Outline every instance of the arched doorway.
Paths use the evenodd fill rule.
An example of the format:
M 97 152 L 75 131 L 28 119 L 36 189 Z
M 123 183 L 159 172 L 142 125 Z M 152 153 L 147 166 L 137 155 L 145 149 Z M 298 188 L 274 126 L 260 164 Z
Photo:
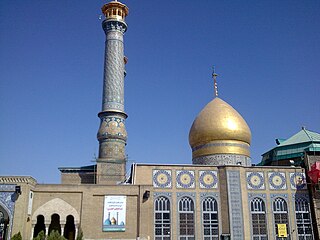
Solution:
M 60 235 L 61 233 L 60 217 L 58 214 L 53 214 L 51 217 L 51 222 L 49 228 L 48 235 L 50 235 L 51 231 L 53 231 L 54 230 L 59 232 Z
M 37 237 L 40 232 L 43 231 L 45 236 L 46 232 L 45 223 L 45 219 L 43 215 L 38 215 L 37 217 L 37 221 L 35 226 L 34 229 L 34 233 L 33 238 Z
M 68 240 L 74 240 L 75 238 L 75 232 L 76 230 L 74 222 L 74 217 L 72 215 L 68 215 L 66 219 L 66 223 L 64 231 L 64 237 Z
M 0 206 L 0 240 L 3 240 L 7 238 L 9 226 L 9 216 L 7 212 L 6 213 L 5 209 Z

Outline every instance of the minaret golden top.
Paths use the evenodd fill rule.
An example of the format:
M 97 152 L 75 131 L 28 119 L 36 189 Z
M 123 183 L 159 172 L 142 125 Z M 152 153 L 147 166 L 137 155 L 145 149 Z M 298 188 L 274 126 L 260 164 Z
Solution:
M 217 79 L 216 79 L 218 75 L 218 74 L 215 73 L 215 68 L 213 65 L 213 70 L 212 75 L 214 82 L 214 97 L 218 97 L 218 92 Z
M 112 1 L 102 6 L 102 12 L 108 21 L 108 19 L 114 19 L 122 21 L 125 21 L 125 17 L 128 15 L 129 11 L 128 7 L 124 4 L 120 2 L 116 1 Z

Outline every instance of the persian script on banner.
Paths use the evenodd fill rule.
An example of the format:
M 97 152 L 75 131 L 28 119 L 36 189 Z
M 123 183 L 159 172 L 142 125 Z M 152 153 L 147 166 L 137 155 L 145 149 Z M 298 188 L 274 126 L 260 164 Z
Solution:
M 103 227 L 103 231 L 108 232 L 118 232 L 125 231 L 126 217 L 126 196 L 105 196 L 104 203 Z
M 286 224 L 277 224 L 278 228 L 278 237 L 287 237 L 287 229 Z

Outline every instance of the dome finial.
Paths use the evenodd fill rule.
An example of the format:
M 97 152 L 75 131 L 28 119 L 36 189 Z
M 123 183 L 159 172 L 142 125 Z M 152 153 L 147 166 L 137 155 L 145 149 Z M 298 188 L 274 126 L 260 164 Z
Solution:
M 217 82 L 216 77 L 217 79 L 218 74 L 215 73 L 215 66 L 212 67 L 213 70 L 212 75 L 214 82 L 214 97 L 218 97 L 218 89 Z

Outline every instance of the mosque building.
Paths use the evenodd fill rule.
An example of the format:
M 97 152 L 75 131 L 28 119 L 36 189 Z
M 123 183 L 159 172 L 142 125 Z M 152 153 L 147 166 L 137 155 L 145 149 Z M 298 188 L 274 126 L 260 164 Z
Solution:
M 42 230 L 48 236 L 54 229 L 69 240 L 74 240 L 83 232 L 83 239 L 89 240 L 116 239 L 193 240 L 202 239 L 207 240 L 230 239 L 239 240 L 248 239 L 259 240 L 274 239 L 311 240 L 319 239 L 319 200 L 317 167 L 320 163 L 320 134 L 304 129 L 295 136 L 285 141 L 278 140 L 279 145 L 263 155 L 262 163 L 252 166 L 250 155 L 251 133 L 249 126 L 239 113 L 215 92 L 215 98 L 204 107 L 195 119 L 189 133 L 189 141 L 192 152 L 192 164 L 152 164 L 138 163 L 131 166 L 130 176 L 125 176 L 126 162 L 126 153 L 125 148 L 127 139 L 126 122 L 127 116 L 124 106 L 124 85 L 126 57 L 124 55 L 124 34 L 128 28 L 125 19 L 129 12 L 127 6 L 117 1 L 112 1 L 101 7 L 105 17 L 102 26 L 106 35 L 102 106 L 101 111 L 98 115 L 100 122 L 97 137 L 99 144 L 99 154 L 96 164 L 89 166 L 59 168 L 61 175 L 61 184 L 39 184 L 33 177 L 13 176 L 0 176 L 0 239 L 10 239 L 15 234 L 20 232 L 24 240 L 34 239 Z M 311 181 L 307 175 L 307 171 L 312 171 L 315 181 Z M 215 91 L 217 73 L 213 72 Z

